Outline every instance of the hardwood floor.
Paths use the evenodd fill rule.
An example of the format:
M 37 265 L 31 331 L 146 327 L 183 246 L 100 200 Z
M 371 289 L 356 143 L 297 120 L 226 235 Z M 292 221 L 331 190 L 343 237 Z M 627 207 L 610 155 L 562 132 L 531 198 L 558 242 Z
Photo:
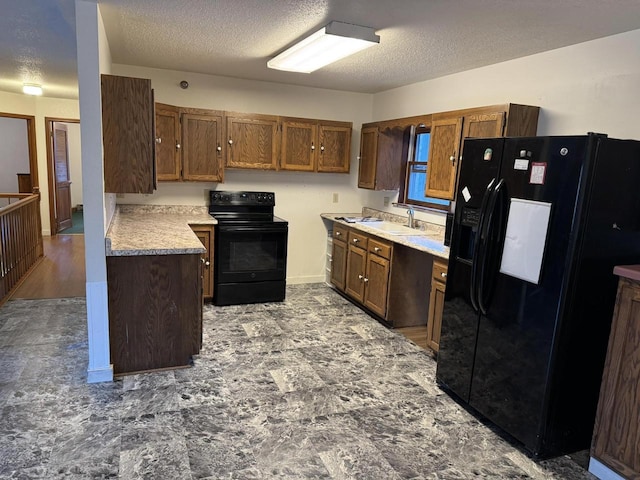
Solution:
M 398 332 L 402 334 L 407 338 L 417 345 L 422 348 L 431 351 L 427 347 L 427 326 L 415 326 L 413 327 L 405 327 L 394 329 Z
M 80 297 L 86 296 L 85 283 L 84 235 L 67 235 L 62 234 L 52 237 L 43 237 L 44 251 L 44 257 L 40 264 L 33 270 L 16 290 L 11 298 L 16 299 L 20 298 L 27 299 Z

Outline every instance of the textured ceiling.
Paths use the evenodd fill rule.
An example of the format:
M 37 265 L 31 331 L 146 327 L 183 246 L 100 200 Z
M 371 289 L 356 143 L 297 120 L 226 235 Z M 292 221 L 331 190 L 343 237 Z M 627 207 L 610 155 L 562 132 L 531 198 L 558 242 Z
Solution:
M 359 92 L 372 93 L 428 79 L 640 28 L 640 0 L 156 0 L 96 0 L 100 5 L 114 63 L 119 63 Z M 3 0 L 3 15 L 0 22 L 0 90 L 18 91 L 23 81 L 35 81 L 44 83 L 46 96 L 76 97 L 74 6 L 73 0 Z M 302 37 L 333 20 L 373 27 L 380 38 L 379 45 L 310 74 L 282 72 L 267 69 L 266 61 Z

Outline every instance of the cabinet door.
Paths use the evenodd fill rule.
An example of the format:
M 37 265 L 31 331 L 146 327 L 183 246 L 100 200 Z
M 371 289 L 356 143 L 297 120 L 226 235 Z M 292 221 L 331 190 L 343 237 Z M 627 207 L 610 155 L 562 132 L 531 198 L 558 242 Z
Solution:
M 198 225 L 192 225 L 191 227 L 194 232 L 206 249 L 206 252 L 201 255 L 203 267 L 203 296 L 205 300 L 211 300 L 213 296 L 214 285 L 213 280 L 213 234 L 213 227 Z
M 282 170 L 305 171 L 314 171 L 316 168 L 316 158 L 319 147 L 317 144 L 317 125 L 315 121 L 308 122 L 300 119 L 286 119 L 282 121 L 282 134 L 280 167 Z
M 345 292 L 356 300 L 363 304 L 364 300 L 364 294 L 365 284 L 364 280 L 366 271 L 366 261 L 367 251 L 364 249 L 351 244 L 349 244 L 348 248 L 346 281 Z
M 429 309 L 429 315 L 427 329 L 427 346 L 432 350 L 437 353 L 439 349 L 439 345 L 443 312 L 444 307 L 445 283 L 439 282 L 433 282 L 431 287 Z
M 438 120 L 433 122 L 431 128 L 431 135 L 427 177 L 425 195 L 430 197 L 454 200 L 456 176 L 462 129 L 462 118 L 454 118 L 452 119 Z
M 375 189 L 378 138 L 378 127 L 363 127 L 361 134 L 360 156 L 358 178 L 358 187 L 362 188 Z
M 389 271 L 389 261 L 377 255 L 369 254 L 367 258 L 367 262 L 366 275 L 364 280 L 365 284 L 365 298 L 364 305 L 372 311 L 384 318 L 386 314 Z
M 439 349 L 439 345 L 444 305 L 444 298 L 446 286 L 447 264 L 439 261 L 434 261 L 433 266 L 429 305 L 429 309 L 427 327 L 427 346 L 437 353 Z
M 181 164 L 180 159 L 181 137 L 179 111 L 177 107 L 166 105 L 156 103 L 155 115 L 156 143 L 155 153 L 157 174 L 158 181 L 178 181 L 181 177 Z
M 226 166 L 236 168 L 259 169 L 276 169 L 278 154 L 278 118 L 274 116 L 227 114 L 227 153 Z
M 640 350 L 639 346 L 640 332 L 640 285 L 623 278 L 620 281 L 605 364 L 601 387 L 591 452 L 592 456 L 615 470 L 626 478 L 633 479 L 640 479 L 640 424 L 639 420 L 640 388 Z
M 317 154 L 317 172 L 349 173 L 350 168 L 351 125 L 337 124 L 325 122 L 319 124 L 319 151 Z
M 495 112 L 491 113 L 464 116 L 463 138 L 489 138 L 502 136 L 503 129 L 505 121 L 505 112 Z
M 101 81 L 105 192 L 114 193 L 153 193 L 155 186 L 155 168 L 154 147 L 155 143 L 153 94 L 150 80 L 109 75 L 101 75 Z
M 345 242 L 334 239 L 332 246 L 331 273 L 331 283 L 336 286 L 340 290 L 344 292 L 345 288 L 347 258 L 347 246 Z
M 223 182 L 222 145 L 222 116 L 184 113 L 182 119 L 183 179 L 190 181 L 202 181 Z

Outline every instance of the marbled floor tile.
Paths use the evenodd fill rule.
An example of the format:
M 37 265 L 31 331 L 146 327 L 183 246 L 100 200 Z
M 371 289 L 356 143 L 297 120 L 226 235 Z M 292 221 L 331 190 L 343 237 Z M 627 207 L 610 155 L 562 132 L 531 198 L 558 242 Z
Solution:
M 116 380 L 122 382 L 122 390 L 127 391 L 145 389 L 150 389 L 152 390 L 171 386 L 176 384 L 174 370 L 166 371 L 129 375 L 125 376 L 120 380 Z
M 312 389 L 325 386 L 325 382 L 318 376 L 311 366 L 302 364 L 303 365 L 287 366 L 270 370 L 270 373 L 282 393 Z
M 364 442 L 360 442 L 356 444 L 344 445 L 322 452 L 319 454 L 323 462 L 333 479 L 340 480 L 345 480 L 357 478 L 370 479 L 402 480 L 402 478 L 392 467 L 373 445 Z
M 199 379 L 195 379 L 188 382 L 178 382 L 175 387 L 178 398 L 178 405 L 179 409 L 210 405 L 228 402 L 230 395 L 230 390 L 227 385 L 225 379 L 219 376 L 213 377 L 206 377 Z
M 43 433 L 42 431 L 25 429 L 24 427 L 16 427 L 12 431 L 0 430 L 0 468 L 0 478 L 11 475 L 13 471 L 34 467 L 43 466 L 48 464 L 55 438 L 52 434 Z
M 282 335 L 283 332 L 277 322 L 268 318 L 262 318 L 251 322 L 243 321 L 242 325 L 248 337 L 252 337 L 269 336 Z
M 0 347 L 0 383 L 8 383 L 18 380 L 28 361 L 27 355 L 18 348 L 9 346 Z
M 192 476 L 189 461 L 189 456 L 183 437 L 180 442 L 156 442 L 147 444 L 128 450 L 123 450 L 120 455 L 119 466 L 119 474 L 120 478 L 129 480 L 150 479 L 192 480 Z
M 103 462 L 96 462 L 76 463 L 69 465 L 49 465 L 46 471 L 46 476 L 41 477 L 50 480 L 77 480 L 98 479 L 113 480 L 124 477 L 119 476 L 119 461 L 115 459 L 107 463 Z M 41 478 L 28 476 L 24 478 Z
M 178 444 L 184 440 L 185 431 L 183 417 L 181 411 L 174 412 L 152 413 L 143 415 L 139 417 L 132 417 L 123 419 L 121 423 L 121 451 L 136 449 L 143 445 L 153 443 L 174 443 Z
M 130 390 L 123 393 L 122 409 L 121 418 L 138 417 L 146 414 L 155 413 L 170 412 L 179 410 L 179 403 L 178 396 L 175 385 L 171 385 L 151 390 L 147 389 Z
M 311 441 L 305 424 L 300 422 L 289 422 L 281 424 L 272 425 L 262 433 L 261 439 L 253 446 L 254 454 L 258 467 L 266 478 L 317 479 L 331 479 L 331 476 Z
M 265 395 L 281 393 L 277 384 L 273 377 L 268 370 L 256 369 L 255 371 L 242 373 L 240 376 L 238 373 L 232 373 L 227 376 L 227 371 L 223 374 L 232 398 L 260 398 Z
M 212 477 L 223 478 L 231 472 L 256 467 L 256 462 L 253 454 L 252 443 L 253 435 L 251 426 L 229 416 L 227 409 L 218 409 L 214 411 L 211 407 L 187 409 L 182 411 L 186 433 L 185 439 L 189 462 L 193 478 L 199 478 Z
M 95 423 L 84 423 L 73 429 L 65 431 L 57 436 L 52 450 L 49 463 L 52 465 L 67 466 L 71 467 L 78 464 L 117 464 L 121 446 L 121 427 L 119 422 L 97 422 Z
M 284 395 L 287 406 L 287 410 L 288 418 L 292 420 L 302 420 L 309 419 L 321 416 L 328 416 L 343 413 L 347 411 L 344 401 L 335 393 L 333 388 L 325 387 L 319 387 L 321 388 L 305 389 L 289 392 Z

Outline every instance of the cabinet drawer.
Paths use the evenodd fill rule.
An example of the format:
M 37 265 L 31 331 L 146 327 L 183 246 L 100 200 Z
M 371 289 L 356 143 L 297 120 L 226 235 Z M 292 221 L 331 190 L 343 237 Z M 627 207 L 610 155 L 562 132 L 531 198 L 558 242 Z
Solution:
M 391 259 L 391 245 L 386 243 L 381 242 L 377 240 L 370 238 L 368 244 L 368 251 L 375 254 L 387 259 Z
M 440 261 L 434 260 L 433 264 L 432 277 L 433 279 L 441 282 L 446 283 L 447 269 L 447 264 Z
M 349 239 L 348 243 L 351 245 L 355 245 L 366 250 L 368 242 L 368 238 L 367 236 L 354 231 L 349 231 Z
M 334 222 L 333 229 L 333 237 L 334 239 L 338 239 L 346 242 L 348 237 L 348 230 L 345 226 L 335 223 Z

